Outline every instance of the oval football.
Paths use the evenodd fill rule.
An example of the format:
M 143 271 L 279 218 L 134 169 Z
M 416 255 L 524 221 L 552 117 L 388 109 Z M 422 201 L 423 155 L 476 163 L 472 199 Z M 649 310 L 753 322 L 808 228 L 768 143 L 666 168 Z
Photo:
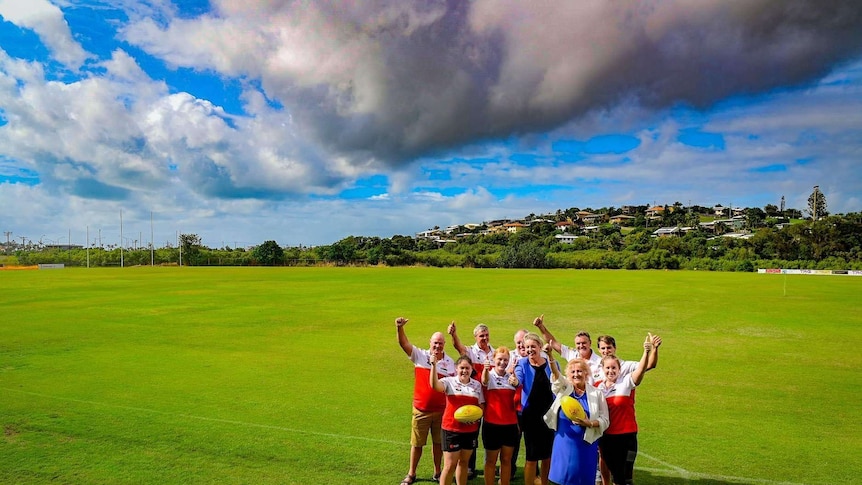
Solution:
M 571 420 L 578 419 L 586 419 L 586 413 L 578 400 L 570 396 L 564 396 L 561 400 L 561 408 L 566 416 Z
M 472 423 L 481 419 L 483 413 L 482 409 L 478 406 L 474 405 L 465 405 L 460 407 L 456 410 L 454 414 L 454 418 L 458 421 L 462 423 Z

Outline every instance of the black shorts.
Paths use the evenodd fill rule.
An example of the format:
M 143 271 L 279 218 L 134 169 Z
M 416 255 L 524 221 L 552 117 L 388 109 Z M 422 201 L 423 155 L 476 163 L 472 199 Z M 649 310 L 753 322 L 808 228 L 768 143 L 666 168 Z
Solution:
M 637 454 L 638 445 L 637 442 L 637 432 L 632 433 L 618 434 L 606 434 L 601 437 L 599 441 L 599 446 L 602 458 L 612 475 L 612 480 L 614 484 L 623 484 L 628 483 L 632 480 L 634 464 Z
M 443 452 L 458 452 L 462 450 L 475 450 L 478 446 L 478 437 L 479 431 L 466 433 L 451 431 L 444 429 L 442 431 L 443 438 L 442 441 Z
M 486 450 L 500 450 L 503 446 L 510 447 L 515 447 L 518 443 L 520 439 L 520 430 L 518 424 L 504 425 L 500 425 L 484 422 L 482 426 L 482 441 Z

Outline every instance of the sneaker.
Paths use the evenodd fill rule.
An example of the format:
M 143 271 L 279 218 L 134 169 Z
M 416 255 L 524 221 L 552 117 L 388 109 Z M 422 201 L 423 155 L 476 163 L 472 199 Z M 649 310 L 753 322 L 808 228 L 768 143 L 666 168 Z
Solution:
M 471 480 L 476 477 L 476 471 L 474 470 L 468 470 L 467 479 L 470 480 Z

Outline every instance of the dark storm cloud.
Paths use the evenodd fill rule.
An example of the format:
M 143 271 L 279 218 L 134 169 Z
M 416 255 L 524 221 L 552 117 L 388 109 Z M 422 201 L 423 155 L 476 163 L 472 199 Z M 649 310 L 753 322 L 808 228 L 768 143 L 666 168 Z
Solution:
M 342 2 L 295 3 L 266 1 L 264 6 L 223 8 L 219 23 L 210 18 L 208 26 L 243 36 L 243 26 L 265 9 L 270 25 L 254 42 L 269 49 L 254 68 L 240 51 L 221 50 L 208 66 L 227 72 L 242 72 L 260 76 L 268 96 L 282 102 L 301 130 L 327 150 L 347 157 L 355 164 L 377 159 L 394 165 L 410 161 L 414 157 L 483 139 L 501 138 L 553 128 L 595 110 L 609 109 L 626 102 L 657 109 L 681 102 L 702 108 L 733 95 L 758 93 L 785 86 L 797 86 L 819 79 L 837 64 L 859 55 L 862 50 L 862 2 L 790 0 L 736 2 L 702 1 L 554 2 L 529 3 L 497 1 L 414 3 L 373 2 L 359 7 L 345 7 Z

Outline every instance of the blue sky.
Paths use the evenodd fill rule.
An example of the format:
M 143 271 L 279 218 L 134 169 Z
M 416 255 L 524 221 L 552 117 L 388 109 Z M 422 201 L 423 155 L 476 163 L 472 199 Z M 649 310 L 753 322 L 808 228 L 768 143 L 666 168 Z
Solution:
M 341 2 L 0 0 L 0 227 L 14 239 L 81 244 L 96 237 L 119 243 L 121 210 L 126 244 L 149 242 L 151 226 L 157 246 L 176 239 L 176 233 L 197 233 L 208 246 L 248 246 L 272 239 L 283 245 L 325 245 L 352 234 L 388 237 L 434 227 L 519 217 L 570 208 L 682 203 L 763 207 L 786 199 L 788 207 L 803 209 L 814 184 L 825 193 L 830 213 L 862 211 L 862 7 L 851 2 L 777 1 L 552 1 L 535 4 L 506 0 Z

